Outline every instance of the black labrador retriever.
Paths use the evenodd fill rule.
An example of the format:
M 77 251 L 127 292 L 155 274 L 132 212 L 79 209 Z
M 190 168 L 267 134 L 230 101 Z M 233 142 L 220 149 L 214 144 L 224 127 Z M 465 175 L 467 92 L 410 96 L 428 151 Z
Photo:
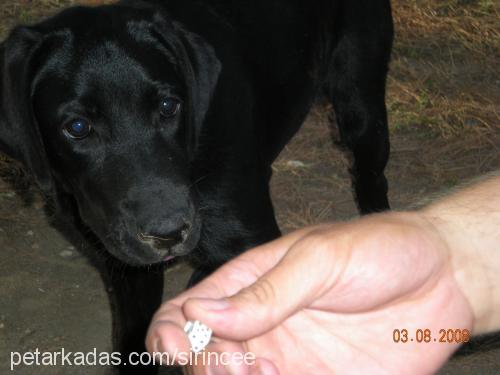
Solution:
M 55 214 L 55 224 L 77 243 L 87 242 L 87 252 L 93 253 L 108 286 L 112 308 L 115 347 L 123 353 L 142 351 L 145 332 L 151 316 L 161 301 L 163 280 L 162 265 L 172 258 L 189 254 L 196 268 L 191 285 L 240 252 L 279 236 L 269 192 L 272 162 L 299 128 L 317 98 L 326 97 L 334 106 L 342 144 L 353 153 L 353 186 L 361 214 L 389 209 L 384 171 L 389 153 L 385 90 L 393 33 L 390 0 L 148 0 L 125 0 L 115 4 L 93 8 L 72 7 L 37 25 L 15 28 L 0 48 L 0 150 L 21 163 L 34 176 Z M 150 370 L 122 367 L 123 372 L 142 373 Z

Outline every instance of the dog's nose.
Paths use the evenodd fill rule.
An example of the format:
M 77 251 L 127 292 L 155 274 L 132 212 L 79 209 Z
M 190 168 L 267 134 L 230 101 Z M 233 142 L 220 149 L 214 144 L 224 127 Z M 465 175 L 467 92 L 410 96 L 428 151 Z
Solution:
M 139 233 L 138 239 L 158 250 L 168 252 L 177 245 L 183 243 L 188 237 L 191 225 L 183 220 L 179 220 L 174 222 L 168 220 L 154 227 L 147 228 L 146 230 Z

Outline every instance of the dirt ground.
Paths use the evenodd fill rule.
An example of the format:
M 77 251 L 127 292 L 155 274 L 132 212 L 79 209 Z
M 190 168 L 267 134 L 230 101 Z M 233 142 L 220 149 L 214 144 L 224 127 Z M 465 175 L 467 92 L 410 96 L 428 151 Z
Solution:
M 432 1 L 398 0 L 393 2 L 397 31 L 397 36 L 388 87 L 388 104 L 391 127 L 392 155 L 387 171 L 390 187 L 390 201 L 394 209 L 404 209 L 473 177 L 500 168 L 500 28 L 498 24 L 500 5 L 497 1 L 449 0 Z M 17 170 L 6 160 L 0 159 L 0 258 L 0 374 L 8 372 L 10 351 L 24 352 L 38 348 L 42 351 L 53 351 L 63 347 L 71 351 L 110 350 L 110 317 L 105 293 L 97 273 L 76 250 L 49 226 L 42 209 L 43 203 L 35 191 L 33 200 L 28 206 L 8 182 L 19 178 Z M 347 159 L 333 144 L 334 134 L 327 121 L 329 109 L 319 104 L 311 113 L 306 124 L 276 162 L 272 187 L 277 216 L 284 231 L 315 223 L 349 218 L 357 215 L 350 188 Z M 33 22 L 57 9 L 75 3 L 70 0 L 2 0 L 0 7 L 0 40 L 13 24 Z M 492 351 L 451 361 L 442 374 L 492 374 L 500 372 L 500 351 Z M 184 288 L 190 269 L 180 261 L 167 270 L 165 299 Z M 16 371 L 22 374 L 101 374 L 105 369 L 73 368 L 19 367 Z

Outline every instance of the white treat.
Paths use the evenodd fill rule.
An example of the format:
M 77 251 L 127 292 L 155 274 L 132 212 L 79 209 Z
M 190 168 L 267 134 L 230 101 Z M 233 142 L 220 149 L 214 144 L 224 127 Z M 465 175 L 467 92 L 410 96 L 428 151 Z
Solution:
M 209 344 L 212 334 L 212 330 L 205 325 L 199 321 L 188 321 L 185 326 L 184 330 L 187 334 L 191 345 L 191 349 L 195 354 L 201 351 Z

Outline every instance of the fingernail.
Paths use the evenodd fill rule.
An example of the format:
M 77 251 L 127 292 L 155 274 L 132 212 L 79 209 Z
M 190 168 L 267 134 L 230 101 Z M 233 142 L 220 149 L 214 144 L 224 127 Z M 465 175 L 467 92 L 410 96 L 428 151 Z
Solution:
M 215 300 L 213 299 L 199 299 L 198 301 L 197 299 L 198 306 L 204 310 L 209 311 L 219 311 L 227 309 L 230 305 L 228 301 L 225 299 L 219 299 Z
M 210 366 L 207 370 L 207 375 L 230 375 L 230 374 L 224 367 L 216 366 Z
M 263 359 L 258 359 L 256 363 L 251 367 L 250 371 L 250 375 L 275 375 L 279 373 L 271 362 L 268 361 Z
M 161 340 L 160 338 L 156 338 L 153 345 L 153 352 L 163 352 L 163 348 L 162 345 Z

